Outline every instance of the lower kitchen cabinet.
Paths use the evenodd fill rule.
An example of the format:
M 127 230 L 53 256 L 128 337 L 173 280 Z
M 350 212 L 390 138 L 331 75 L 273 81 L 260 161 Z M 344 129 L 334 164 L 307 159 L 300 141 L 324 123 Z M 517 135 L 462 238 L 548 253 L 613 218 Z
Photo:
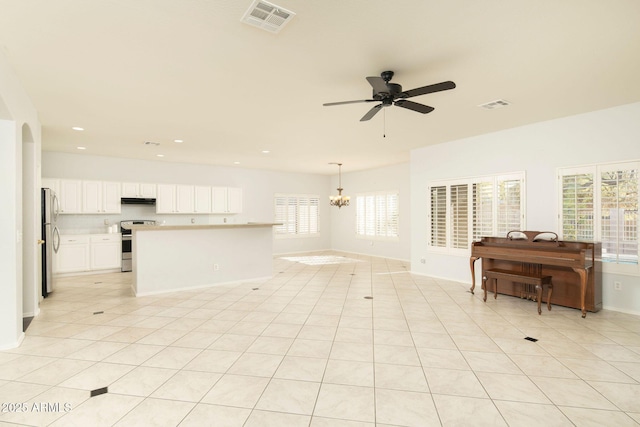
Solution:
M 90 270 L 99 270 L 119 268 L 121 267 L 121 235 L 117 234 L 104 234 L 102 235 L 92 235 L 90 238 Z
M 60 235 L 60 245 L 58 251 L 54 256 L 54 265 L 55 269 L 54 273 L 64 273 L 88 271 L 90 267 L 89 235 Z
M 61 235 L 59 249 L 54 258 L 54 273 L 71 273 L 115 269 L 119 269 L 121 265 L 121 234 L 84 234 L 82 235 Z

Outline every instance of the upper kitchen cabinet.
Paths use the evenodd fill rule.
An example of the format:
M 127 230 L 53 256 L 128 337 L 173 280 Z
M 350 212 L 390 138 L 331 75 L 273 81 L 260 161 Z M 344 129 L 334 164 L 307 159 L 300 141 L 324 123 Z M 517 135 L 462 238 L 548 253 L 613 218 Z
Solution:
M 130 183 L 126 182 L 122 184 L 122 197 L 135 198 L 156 198 L 157 191 L 156 190 L 156 184 L 146 183 Z
M 46 178 L 42 178 L 41 183 L 41 188 L 48 188 L 52 190 L 57 195 L 59 195 L 60 191 L 60 180 L 58 179 Z
M 195 213 L 194 206 L 195 199 L 194 186 L 187 185 L 158 184 L 157 188 L 156 211 L 158 213 Z
M 117 214 L 121 213 L 121 192 L 120 183 L 116 182 L 92 181 L 82 181 L 82 213 L 93 213 L 100 214 L 104 213 L 111 214 Z
M 205 186 L 194 186 L 194 213 L 211 213 L 212 207 L 212 191 L 211 187 Z
M 60 214 L 73 214 L 82 213 L 82 181 L 78 180 L 69 180 L 61 179 L 59 182 L 59 191 L 58 198 L 60 202 Z
M 234 187 L 212 187 L 212 213 L 242 213 L 242 189 Z

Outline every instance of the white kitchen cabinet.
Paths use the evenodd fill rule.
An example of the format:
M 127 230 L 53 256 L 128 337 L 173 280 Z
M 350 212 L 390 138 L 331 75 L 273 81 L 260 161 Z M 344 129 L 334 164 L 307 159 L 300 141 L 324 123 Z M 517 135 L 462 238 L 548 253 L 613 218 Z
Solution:
M 212 213 L 242 213 L 242 189 L 234 187 L 212 187 Z
M 60 244 L 58 252 L 54 254 L 54 273 L 73 273 L 102 270 L 116 269 L 120 269 L 121 265 L 121 236 L 118 232 L 117 234 L 96 234 L 60 235 Z
M 120 268 L 122 260 L 121 255 L 121 251 L 122 247 L 120 234 L 99 234 L 90 236 L 90 270 L 100 270 Z
M 82 213 L 105 213 L 116 214 L 121 213 L 120 184 L 116 182 L 92 181 L 82 181 Z
M 90 235 L 60 235 L 60 244 L 58 252 L 54 254 L 54 273 L 64 273 L 88 271 L 90 268 Z
M 60 204 L 60 214 L 73 214 L 82 213 L 82 181 L 78 180 L 69 180 L 61 179 L 60 184 L 58 197 Z
M 176 186 L 169 184 L 157 184 L 156 213 L 175 213 L 176 199 Z
M 194 213 L 211 213 L 212 207 L 211 203 L 212 197 L 212 191 L 211 187 L 205 186 L 194 186 Z
M 56 195 L 59 195 L 60 191 L 60 180 L 58 179 L 46 178 L 42 178 L 41 181 L 41 188 L 48 188 L 52 190 L 53 190 Z
M 126 182 L 122 184 L 122 197 L 141 198 L 156 198 L 157 191 L 156 190 L 156 184 L 146 183 L 132 183 Z
M 227 204 L 229 213 L 242 213 L 242 189 L 235 187 L 227 187 Z
M 195 213 L 194 206 L 195 199 L 194 186 L 190 185 L 157 184 L 156 213 Z
M 194 186 L 190 185 L 176 185 L 176 213 L 194 213 Z

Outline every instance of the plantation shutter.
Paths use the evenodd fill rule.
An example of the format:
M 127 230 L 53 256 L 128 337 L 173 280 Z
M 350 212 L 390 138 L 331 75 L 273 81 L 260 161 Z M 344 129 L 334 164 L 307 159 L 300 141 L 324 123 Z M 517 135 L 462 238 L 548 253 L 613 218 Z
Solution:
M 387 212 L 386 213 L 386 236 L 391 237 L 398 237 L 399 233 L 398 224 L 398 214 L 399 210 L 398 201 L 398 194 L 387 194 L 386 197 Z
M 460 184 L 450 186 L 451 210 L 451 247 L 456 248 L 467 248 L 469 245 L 468 230 L 469 232 L 468 207 L 468 184 Z
M 287 197 L 281 196 L 275 196 L 275 210 L 274 219 L 276 223 L 281 223 L 282 225 L 275 226 L 275 230 L 276 234 L 287 234 Z
M 447 213 L 446 200 L 446 186 L 430 187 L 430 245 L 436 247 L 446 247 L 446 217 Z
M 607 170 L 600 172 L 601 226 L 602 256 L 604 261 L 638 264 L 638 170 L 634 167 L 623 169 Z
M 297 230 L 298 234 L 309 234 L 309 201 L 308 197 L 299 197 L 297 201 L 298 202 L 297 211 L 297 216 L 298 228 Z
M 493 225 L 495 220 L 493 219 L 494 213 L 494 187 L 493 182 L 477 182 L 472 185 L 473 199 L 473 241 L 479 241 L 483 237 L 494 235 Z
M 366 231 L 366 213 L 365 209 L 366 201 L 364 196 L 356 196 L 356 233 L 359 235 L 365 235 Z
M 585 241 L 594 241 L 594 221 L 595 217 L 594 194 L 594 173 L 575 173 L 561 176 L 562 212 L 561 224 L 562 230 L 562 237 L 564 240 Z
M 375 195 L 366 195 L 365 198 L 365 236 L 375 236 L 376 227 L 375 226 Z
M 521 209 L 522 195 L 522 179 L 505 179 L 503 180 L 498 180 L 497 187 L 498 191 L 497 204 L 497 235 L 504 238 L 508 232 L 512 230 L 521 230 L 521 221 L 522 213 Z
M 275 227 L 276 235 L 296 235 L 300 234 L 305 235 L 319 233 L 319 196 L 298 195 L 276 194 L 274 198 L 275 207 L 274 218 L 277 223 L 283 224 Z
M 309 233 L 314 234 L 319 233 L 319 197 L 311 197 L 309 200 Z

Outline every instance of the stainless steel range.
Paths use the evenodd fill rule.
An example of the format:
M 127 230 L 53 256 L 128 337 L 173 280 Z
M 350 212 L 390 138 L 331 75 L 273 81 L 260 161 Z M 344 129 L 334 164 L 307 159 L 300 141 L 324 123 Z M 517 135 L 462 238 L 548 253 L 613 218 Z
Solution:
M 122 257 L 121 272 L 132 272 L 132 234 L 131 225 L 156 225 L 156 220 L 129 220 L 120 222 L 120 227 L 122 235 Z

